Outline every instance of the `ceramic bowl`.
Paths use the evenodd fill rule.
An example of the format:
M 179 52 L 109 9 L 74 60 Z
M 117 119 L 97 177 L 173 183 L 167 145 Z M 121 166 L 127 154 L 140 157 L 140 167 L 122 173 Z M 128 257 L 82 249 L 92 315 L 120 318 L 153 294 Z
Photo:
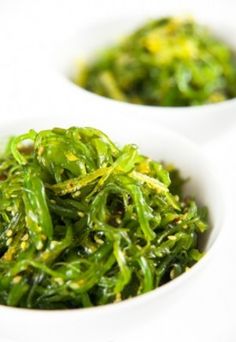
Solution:
M 138 116 L 162 123 L 198 142 L 204 142 L 218 136 L 231 126 L 236 120 L 236 99 L 227 100 L 220 103 L 186 107 L 163 107 L 132 104 L 121 102 L 97 95 L 80 87 L 73 82 L 74 77 L 79 71 L 79 65 L 80 61 L 87 61 L 96 56 L 96 53 L 117 42 L 119 38 L 125 36 L 144 23 L 150 18 L 159 17 L 167 13 L 159 13 L 156 15 L 152 13 L 149 17 L 125 17 L 120 19 L 114 18 L 85 27 L 66 40 L 59 46 L 55 47 L 52 60 L 52 65 L 65 80 L 65 87 L 70 87 L 74 97 L 79 102 L 81 98 L 86 98 L 88 102 L 92 102 L 98 106 L 106 106 L 116 108 L 117 111 L 124 112 L 128 115 L 133 112 Z M 201 23 L 206 26 L 218 37 L 229 45 L 234 50 L 236 50 L 236 23 L 213 17 L 209 12 L 208 16 L 196 14 L 195 18 L 197 22 Z M 170 15 L 176 15 L 176 13 L 168 13 Z
M 162 316 L 167 308 L 171 307 L 179 296 L 184 296 L 184 291 L 193 285 L 196 278 L 201 276 L 202 272 L 206 267 L 210 267 L 209 258 L 216 253 L 218 236 L 223 227 L 223 204 L 218 182 L 213 175 L 212 168 L 197 146 L 187 139 L 163 127 L 159 124 L 148 121 L 129 117 L 122 121 L 119 117 L 105 113 L 98 116 L 93 115 L 81 116 L 83 115 L 69 116 L 63 118 L 53 117 L 42 119 L 32 119 L 11 123 L 5 118 L 1 119 L 0 136 L 2 137 L 23 132 L 31 128 L 38 130 L 58 126 L 66 127 L 73 126 L 92 126 L 103 130 L 118 144 L 135 143 L 140 147 L 140 151 L 154 159 L 167 161 L 175 164 L 181 171 L 183 177 L 191 177 L 185 190 L 187 194 L 193 195 L 199 203 L 205 205 L 209 208 L 210 230 L 203 242 L 205 252 L 205 256 L 187 272 L 170 282 L 144 295 L 115 304 L 86 309 L 56 310 L 51 311 L 23 309 L 0 306 L 1 327 L 0 332 L 0 340 L 7 338 L 12 341 L 35 342 L 52 340 L 59 342 L 79 340 L 85 342 L 95 341 L 100 342 L 108 342 L 116 339 L 120 342 L 125 333 L 146 322 L 154 316 L 157 321 L 158 328 L 158 317 Z

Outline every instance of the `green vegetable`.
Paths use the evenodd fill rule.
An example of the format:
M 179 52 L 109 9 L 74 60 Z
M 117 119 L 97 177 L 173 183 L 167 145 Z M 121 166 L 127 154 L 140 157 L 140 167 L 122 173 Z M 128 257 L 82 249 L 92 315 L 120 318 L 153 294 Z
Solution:
M 140 154 L 136 146 L 130 144 L 119 149 L 104 133 L 92 128 L 79 128 L 73 127 L 68 129 L 56 128 L 51 130 L 36 132 L 32 130 L 26 134 L 10 139 L 6 151 L 0 158 L 0 303 L 5 305 L 41 309 L 78 308 L 112 303 L 147 292 L 169 281 L 184 272 L 202 257 L 202 253 L 198 248 L 199 236 L 207 230 L 206 210 L 197 207 L 195 200 L 182 195 L 183 182 L 177 169 L 172 166 L 157 162 Z
M 236 97 L 236 58 L 226 43 L 213 36 L 206 28 L 198 24 L 191 19 L 167 18 L 150 21 L 117 44 L 101 53 L 92 61 L 83 67 L 76 76 L 75 83 L 94 93 L 117 100 L 134 103 L 158 106 L 191 106 L 217 102 Z

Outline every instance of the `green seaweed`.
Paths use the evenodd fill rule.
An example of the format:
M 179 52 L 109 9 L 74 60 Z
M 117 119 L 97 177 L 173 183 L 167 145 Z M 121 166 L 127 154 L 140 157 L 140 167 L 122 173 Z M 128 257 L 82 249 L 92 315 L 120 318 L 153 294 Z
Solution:
M 75 76 L 75 83 L 94 93 L 120 101 L 155 106 L 191 106 L 218 102 L 236 97 L 236 57 L 226 44 L 216 37 L 206 28 L 200 25 L 190 18 L 179 18 L 171 17 L 149 21 L 144 25 L 115 45 L 106 49 L 84 65 Z
M 57 128 L 39 132 L 31 131 L 15 138 L 11 138 L 5 152 L 0 158 L 0 304 L 19 307 L 43 309 L 59 309 L 87 307 L 113 303 L 145 293 L 173 279 L 185 271 L 201 258 L 202 254 L 198 247 L 199 237 L 207 228 L 206 210 L 198 207 L 194 199 L 185 197 L 182 192 L 184 182 L 181 178 L 178 170 L 173 167 L 141 155 L 135 145 L 127 145 L 122 148 L 117 147 L 104 133 L 92 128 L 79 128 L 73 127 L 68 129 Z

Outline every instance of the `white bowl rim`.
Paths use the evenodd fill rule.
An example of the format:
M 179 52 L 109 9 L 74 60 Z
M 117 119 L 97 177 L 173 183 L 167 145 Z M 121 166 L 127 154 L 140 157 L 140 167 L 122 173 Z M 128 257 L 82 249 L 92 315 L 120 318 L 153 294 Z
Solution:
M 154 111 L 170 113 L 170 112 L 184 112 L 184 115 L 187 111 L 192 112 L 207 112 L 216 110 L 220 110 L 222 111 L 227 108 L 231 108 L 236 106 L 236 97 L 229 99 L 216 103 L 211 103 L 199 105 L 187 106 L 161 106 L 153 105 L 139 104 L 123 101 L 121 101 L 98 94 L 88 90 L 77 84 L 73 82 L 70 78 L 65 75 L 60 76 L 69 83 L 74 89 L 83 93 L 88 96 L 93 97 L 98 101 L 105 103 L 106 102 L 118 106 L 123 106 L 131 108 L 134 110 L 146 110 L 154 112 Z

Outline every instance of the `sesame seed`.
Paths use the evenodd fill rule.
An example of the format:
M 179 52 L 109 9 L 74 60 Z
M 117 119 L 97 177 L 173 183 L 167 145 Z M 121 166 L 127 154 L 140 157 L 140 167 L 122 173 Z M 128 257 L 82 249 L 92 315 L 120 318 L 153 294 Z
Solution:
M 6 235 L 7 237 L 11 237 L 13 234 L 13 232 L 10 228 L 8 231 L 7 229 Z
M 56 241 L 52 241 L 50 244 L 50 249 L 53 249 L 57 246 L 58 242 Z
M 57 278 L 55 278 L 55 282 L 59 283 L 57 284 L 59 285 L 63 285 L 64 283 L 63 279 L 59 277 Z
M 42 241 L 39 241 L 36 245 L 36 249 L 39 250 L 41 250 L 43 248 L 43 244 Z
M 22 238 L 21 240 L 23 241 L 27 241 L 29 238 L 29 236 L 27 232 Z
M 17 284 L 21 281 L 22 277 L 20 276 L 15 276 L 13 279 L 13 284 Z
M 73 282 L 69 284 L 69 287 L 74 290 L 75 290 L 79 289 L 79 285 L 77 283 L 73 283 Z
M 85 215 L 83 212 L 79 211 L 78 213 L 79 217 L 83 218 Z
M 12 240 L 14 239 L 10 238 L 6 241 L 6 245 L 9 246 L 12 242 Z
M 174 241 L 177 239 L 176 236 L 172 235 L 170 235 L 169 234 L 168 239 Z

